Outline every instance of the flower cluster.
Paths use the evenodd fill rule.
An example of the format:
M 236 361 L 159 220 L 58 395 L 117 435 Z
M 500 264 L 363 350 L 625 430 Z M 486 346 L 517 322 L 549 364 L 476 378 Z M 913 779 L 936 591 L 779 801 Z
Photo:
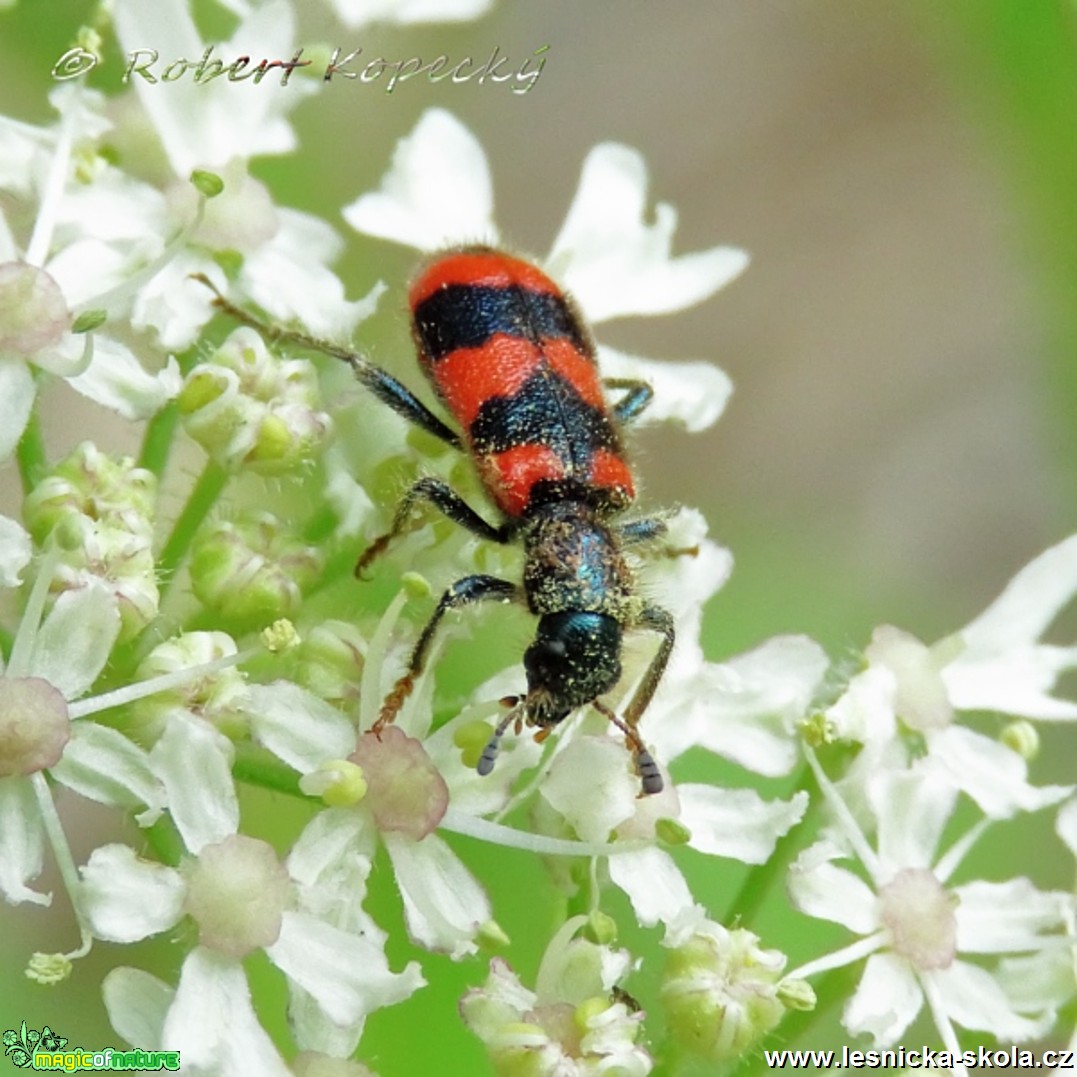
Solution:
M 646 631 L 625 640 L 620 683 L 596 708 L 581 707 L 548 738 L 508 737 L 492 775 L 476 770 L 524 676 L 517 657 L 478 686 L 450 625 L 400 690 L 408 652 L 434 607 L 434 589 L 470 572 L 519 573 L 518 556 L 437 521 L 409 532 L 378 564 L 376 584 L 352 578 L 357 547 L 390 527 L 400 473 L 419 466 L 400 418 L 348 380 L 339 353 L 395 281 L 354 300 L 330 267 L 345 242 L 329 222 L 283 206 L 249 171 L 250 158 L 296 146 L 287 114 L 300 93 L 244 93 L 222 80 L 207 88 L 133 89 L 112 100 L 72 82 L 53 93 L 56 123 L 39 128 L 0 116 L 0 190 L 13 195 L 0 218 L 0 459 L 16 461 L 25 499 L 0 520 L 0 586 L 12 626 L 0 630 L 0 891 L 9 903 L 49 903 L 36 884 L 49 850 L 75 913 L 77 947 L 28 959 L 27 975 L 44 984 L 64 979 L 98 939 L 123 946 L 160 934 L 183 952 L 171 977 L 120 963 L 103 980 L 112 1028 L 135 1048 L 179 1050 L 184 1067 L 203 1074 L 362 1073 L 367 1018 L 425 992 L 432 951 L 477 966 L 489 975 L 459 999 L 459 1016 L 499 1074 L 649 1074 L 658 1062 L 693 1054 L 709 1065 L 741 1058 L 815 1008 L 839 1003 L 848 1033 L 892 1046 L 925 1011 L 944 1047 L 958 1053 L 971 1033 L 1020 1043 L 1049 1034 L 1075 999 L 1076 896 L 1019 878 L 984 880 L 961 874 L 976 841 L 1021 816 L 1057 809 L 1060 839 L 1077 856 L 1075 788 L 1032 784 L 1038 722 L 1074 722 L 1077 704 L 1053 693 L 1077 652 L 1041 638 L 1077 590 L 1077 535 L 1021 570 L 991 608 L 934 647 L 888 625 L 876 630 L 852 676 L 806 636 L 781 635 L 718 663 L 701 644 L 702 610 L 733 569 L 698 510 L 678 509 L 653 557 L 627 551 L 647 591 L 671 613 L 678 641 L 639 731 L 663 778 L 662 792 L 647 797 L 610 715 L 628 707 L 655 651 Z M 745 254 L 725 246 L 674 256 L 675 209 L 648 205 L 645 162 L 632 148 L 607 142 L 590 151 L 564 225 L 541 264 L 570 290 L 588 322 L 675 312 L 710 298 L 746 268 Z M 434 108 L 400 141 L 379 185 L 341 209 L 356 243 L 387 240 L 428 252 L 467 242 L 500 243 L 486 153 L 457 117 Z M 701 432 L 721 417 L 731 385 L 711 363 L 630 356 L 597 344 L 604 376 L 650 383 L 655 399 L 643 418 Z M 541 863 L 561 910 L 532 978 L 500 922 L 490 882 L 466 851 L 478 843 Z M 82 394 L 142 432 L 136 458 L 129 437 L 59 453 L 47 444 L 36 408 L 45 388 Z M 783 881 L 799 914 L 837 922 L 857 937 L 832 952 L 782 953 L 750 930 L 760 900 L 783 901 Z M 177 49 L 193 57 L 205 48 L 183 0 L 114 0 L 111 28 L 124 48 L 141 46 L 167 18 Z M 55 795 L 60 785 L 134 819 L 76 864 Z M 295 45 L 291 6 L 228 2 L 244 51 L 287 56 Z M 291 1045 L 282 1053 L 247 979 L 260 954 L 284 978 Z M 747 877 L 723 924 L 692 883 L 715 856 Z M 473 18 L 486 0 L 370 5 L 369 18 Z M 464 460 L 448 452 L 423 459 L 422 471 L 483 497 Z M 280 793 L 287 822 L 251 825 L 250 789 Z M 864 968 L 850 998 L 833 997 L 817 974 L 856 962 Z M 251 315 L 225 328 L 213 290 Z M 395 882 L 389 909 L 371 881 L 379 864 Z M 996 736 L 977 711 L 1010 717 Z M 378 720 L 387 696 L 398 706 L 393 724 Z

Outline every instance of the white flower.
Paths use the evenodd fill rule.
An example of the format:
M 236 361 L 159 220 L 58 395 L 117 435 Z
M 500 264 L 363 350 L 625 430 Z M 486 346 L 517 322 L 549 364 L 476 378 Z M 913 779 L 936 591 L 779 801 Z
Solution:
M 377 734 L 365 732 L 356 741 L 356 728 L 333 707 L 296 685 L 285 682 L 250 688 L 249 703 L 253 735 L 302 775 L 301 788 L 332 803 L 349 805 L 328 810 L 307 829 L 314 855 L 339 866 L 339 871 L 326 873 L 329 880 L 343 878 L 344 867 L 354 856 L 370 856 L 378 836 L 386 847 L 402 896 L 411 937 L 427 948 L 449 952 L 456 959 L 476 950 L 475 936 L 491 921 L 491 908 L 483 889 L 440 836 L 433 832 L 444 820 L 451 792 L 423 742 L 429 731 L 431 678 L 423 677 L 396 723 Z M 365 652 L 361 689 L 359 730 L 370 730 L 388 688 L 385 652 L 405 598 L 403 591 L 389 607 Z
M 725 247 L 674 258 L 670 254 L 677 213 L 666 203 L 657 205 L 654 225 L 646 224 L 646 168 L 639 154 L 625 146 L 609 143 L 597 146 L 586 160 L 577 195 L 546 264 L 551 273 L 565 283 L 592 324 L 619 316 L 675 312 L 706 299 L 739 274 L 748 262 L 743 252 Z M 343 212 L 355 230 L 429 251 L 453 244 L 501 241 L 493 219 L 492 185 L 485 154 L 474 136 L 450 113 L 432 108 L 398 145 L 380 191 L 362 195 Z M 599 345 L 599 365 L 607 376 L 632 376 L 659 384 L 662 390 L 644 416 L 651 421 L 674 418 L 696 431 L 716 421 L 732 388 L 724 373 L 705 363 L 653 363 L 619 354 Z
M 921 765 L 905 770 L 890 768 L 874 774 L 865 792 L 876 838 L 870 845 L 845 801 L 810 755 L 813 768 L 837 822 L 829 835 L 802 853 L 791 870 L 790 885 L 794 901 L 807 914 L 843 924 L 861 938 L 843 949 L 809 963 L 791 975 L 805 977 L 867 957 L 860 984 L 844 1009 L 843 1023 L 851 1034 L 869 1033 L 880 1046 L 899 1041 L 925 1003 L 947 1050 L 959 1050 L 955 1026 L 989 1031 L 1005 1042 L 1026 1042 L 1049 1030 L 1062 996 L 1031 1001 L 1013 997 L 995 971 L 961 957 L 1038 954 L 1049 959 L 1066 945 L 1062 934 L 1066 895 L 1040 892 L 1024 877 L 1001 883 L 976 882 L 950 887 L 950 878 L 986 824 L 980 823 L 939 856 L 937 846 L 955 803 L 956 790 Z M 858 859 L 867 879 L 833 862 L 851 855 Z
M 895 742 L 901 725 L 920 735 L 928 745 L 930 765 L 971 797 L 991 816 L 1004 817 L 1056 803 L 1070 794 L 1071 787 L 1034 787 L 1027 782 L 1027 763 L 1013 748 L 954 722 L 955 711 L 989 710 L 1031 719 L 1062 721 L 1077 720 L 1077 704 L 1050 694 L 1060 674 L 1077 664 L 1077 647 L 1061 647 L 1038 642 L 1041 635 L 1077 591 L 1077 535 L 1042 553 L 1013 578 L 996 601 L 961 631 L 929 647 L 907 633 L 887 625 L 877 628 L 866 651 L 869 667 L 854 677 L 840 700 L 826 714 L 837 736 L 860 741 L 867 745 L 858 766 L 869 771 L 874 760 L 900 749 Z
M 270 845 L 234 833 L 219 842 L 203 846 L 197 858 L 177 869 L 138 860 L 127 847 L 114 845 L 96 849 L 84 869 L 80 900 L 91 928 L 98 938 L 128 943 L 171 929 L 187 913 L 197 924 L 200 943 L 187 955 L 174 997 L 158 989 L 153 1024 L 161 1029 L 152 1042 L 181 1051 L 185 1066 L 202 1067 L 221 1066 L 222 1072 L 240 1072 L 227 1065 L 238 1045 L 269 1062 L 267 1072 L 287 1073 L 253 1012 L 241 962 L 250 953 L 261 948 L 288 979 L 295 1007 L 315 1006 L 326 1025 L 345 1041 L 345 1055 L 356 1047 L 366 1013 L 406 998 L 424 982 L 414 962 L 399 974 L 390 972 L 381 941 L 337 926 L 309 907 L 308 894 L 279 862 Z M 130 970 L 116 970 L 106 985 L 106 1001 L 114 1024 L 122 1035 L 130 1012 L 145 1010 L 144 979 Z M 299 1039 L 302 1047 L 322 1047 Z
M 159 0 L 150 6 L 135 0 L 117 0 L 112 17 L 125 55 L 135 54 L 139 66 L 149 63 L 148 73 L 159 81 L 153 83 L 136 71 L 130 76 L 143 107 L 151 119 L 177 177 L 185 178 L 196 168 L 221 169 L 231 158 L 291 152 L 296 146 L 295 134 L 285 118 L 287 112 L 317 87 L 316 82 L 293 72 L 282 86 L 283 72 L 272 68 L 256 87 L 250 78 L 233 81 L 226 76 L 195 82 L 193 70 L 163 86 L 159 75 L 170 61 L 183 57 L 196 63 L 209 44 L 200 38 L 185 0 Z M 283 0 L 274 0 L 251 9 L 229 42 L 216 45 L 215 58 L 226 65 L 244 55 L 251 58 L 245 73 L 251 76 L 262 59 L 288 61 L 296 51 L 293 6 Z M 156 61 L 144 50 L 159 50 L 163 55 Z

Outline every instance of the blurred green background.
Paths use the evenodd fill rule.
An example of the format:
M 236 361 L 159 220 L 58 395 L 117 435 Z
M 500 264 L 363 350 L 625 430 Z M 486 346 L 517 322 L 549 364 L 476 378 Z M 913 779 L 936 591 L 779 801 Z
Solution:
M 643 432 L 637 450 L 649 505 L 698 504 L 737 561 L 732 580 L 709 608 L 706 626 L 709 657 L 726 657 L 776 632 L 807 631 L 840 658 L 862 647 L 876 623 L 892 622 L 930 642 L 962 626 L 1034 555 L 1077 528 L 1077 11 L 1063 0 L 913 0 L 884 5 L 815 0 L 685 2 L 664 10 L 649 0 L 501 2 L 488 17 L 461 26 L 343 28 L 317 2 L 304 5 L 298 40 L 389 57 L 486 55 L 496 44 L 514 66 L 547 44 L 547 67 L 532 92 L 517 97 L 504 86 L 404 84 L 388 97 L 380 85 L 333 84 L 294 111 L 302 152 L 256 165 L 281 202 L 327 215 L 350 243 L 340 271 L 353 298 L 378 279 L 405 280 L 413 254 L 390 244 L 359 243 L 334 212 L 380 179 L 396 142 L 432 104 L 449 108 L 475 131 L 492 160 L 498 220 L 509 243 L 541 256 L 548 249 L 575 189 L 583 156 L 598 141 L 618 140 L 641 149 L 650 164 L 653 196 L 679 209 L 678 251 L 728 242 L 752 253 L 749 272 L 715 299 L 680 316 L 610 323 L 599 334 L 608 344 L 651 357 L 712 358 L 731 375 L 736 392 L 720 424 L 702 437 L 667 429 Z M 99 965 L 150 963 L 173 979 L 179 950 L 167 941 L 121 955 L 102 945 L 69 983 L 53 990 L 21 985 L 23 954 L 68 944 L 70 913 L 60 899 L 52 912 L 4 909 L 0 941 L 0 1020 L 46 1023 L 88 1047 L 114 1042 L 97 997 L 83 994 Z M 457 1025 L 454 999 L 485 970 L 432 957 L 425 965 L 433 989 L 371 1019 L 363 1053 L 382 1075 L 485 1071 L 480 1048 Z M 93 5 L 80 0 L 22 0 L 0 16 L 0 110 L 44 123 L 50 68 Z M 542 871 L 522 854 L 479 849 L 461 840 L 456 846 L 491 886 L 497 917 L 520 945 L 511 956 L 531 976 L 551 923 Z M 988 879 L 1027 872 L 1042 886 L 1072 886 L 1072 863 L 1048 854 L 1049 818 L 997 830 L 967 866 Z M 55 456 L 87 436 L 110 448 L 133 448 L 107 414 L 54 393 L 46 400 L 46 437 Z M 788 911 L 779 894 L 751 925 L 770 943 L 806 956 L 843 937 Z M 739 866 L 684 860 L 697 891 L 721 916 L 744 875 Z M 285 841 L 303 816 L 270 794 L 253 794 L 245 806 L 258 831 Z M 1039 782 L 1073 780 L 1074 732 L 1047 729 Z M 79 857 L 115 825 L 112 817 L 67 801 Z M 385 866 L 374 878 L 376 919 L 391 930 L 401 922 Z M 399 370 L 413 382 L 400 307 L 383 318 L 384 352 L 401 344 Z M 845 1041 L 831 1013 L 803 1031 L 795 1045 L 821 1047 Z M 10 464 L 0 471 L 0 511 L 17 511 L 17 479 Z M 280 1002 L 280 988 L 270 975 L 257 981 L 269 1008 Z

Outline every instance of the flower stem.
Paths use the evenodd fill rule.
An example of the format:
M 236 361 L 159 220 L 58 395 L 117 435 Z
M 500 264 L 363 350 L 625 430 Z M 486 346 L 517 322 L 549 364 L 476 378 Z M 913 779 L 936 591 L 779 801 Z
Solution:
M 286 764 L 277 760 L 262 749 L 249 744 L 237 743 L 235 747 L 235 756 L 232 768 L 233 776 L 239 781 L 315 803 L 319 802 L 317 797 L 309 797 L 300 790 L 298 773 Z
M 35 403 L 26 428 L 17 445 L 16 456 L 22 486 L 24 494 L 29 494 L 44 477 L 48 469 L 47 456 L 37 408 Z
M 138 466 L 148 470 L 160 478 L 167 464 L 179 418 L 179 412 L 174 402 L 159 410 L 147 423 L 138 460 Z
M 798 832 L 815 810 L 820 801 L 810 767 L 805 762 L 797 773 L 795 787 L 799 790 L 806 790 L 809 794 L 808 806 L 799 825 L 778 840 L 772 853 L 765 862 L 752 868 L 748 873 L 739 889 L 727 907 L 722 923 L 737 922 L 746 926 L 750 925 L 767 895 L 771 893 L 776 879 L 785 872 L 801 842 Z
M 72 960 L 85 956 L 92 948 L 92 936 L 86 925 L 78 897 L 80 883 L 76 866 L 52 797 L 52 793 L 43 774 L 39 772 L 32 775 L 31 779 L 43 826 L 74 911 L 80 932 L 80 945 L 78 949 L 63 956 Z
M 185 557 L 195 534 L 213 507 L 229 479 L 229 473 L 209 459 L 175 524 L 158 559 L 158 570 L 161 579 L 160 589 L 162 598 L 173 580 L 176 570 Z

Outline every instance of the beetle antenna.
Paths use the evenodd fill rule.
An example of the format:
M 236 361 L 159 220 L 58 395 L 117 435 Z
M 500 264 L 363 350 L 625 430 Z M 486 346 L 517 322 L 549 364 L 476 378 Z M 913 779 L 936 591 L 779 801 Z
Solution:
M 637 773 L 640 777 L 643 795 L 653 795 L 661 792 L 664 787 L 664 783 L 660 770 L 653 757 L 643 743 L 635 729 L 626 724 L 608 707 L 596 699 L 591 702 L 593 707 L 624 734 L 627 746 L 632 755 Z
M 477 771 L 482 777 L 492 772 L 499 750 L 501 739 L 511 724 L 519 718 L 523 704 L 513 699 L 513 706 L 498 724 L 492 736 L 484 748 L 476 766 Z

